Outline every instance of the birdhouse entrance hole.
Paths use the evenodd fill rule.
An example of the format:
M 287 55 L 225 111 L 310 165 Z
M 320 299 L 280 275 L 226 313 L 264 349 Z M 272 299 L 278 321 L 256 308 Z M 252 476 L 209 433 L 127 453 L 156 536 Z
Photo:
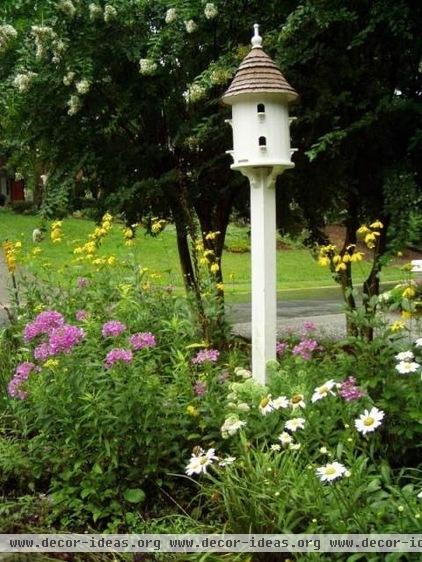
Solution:
M 267 145 L 267 141 L 265 136 L 261 136 L 260 138 L 259 136 L 259 144 L 260 148 L 265 149 Z
M 261 103 L 257 105 L 257 110 L 258 114 L 265 113 L 265 104 Z

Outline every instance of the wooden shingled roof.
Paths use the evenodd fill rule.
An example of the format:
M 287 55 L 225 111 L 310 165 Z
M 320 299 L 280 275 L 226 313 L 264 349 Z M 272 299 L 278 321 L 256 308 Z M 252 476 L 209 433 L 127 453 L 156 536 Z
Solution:
M 239 67 L 231 84 L 223 96 L 222 101 L 231 105 L 231 98 L 240 94 L 263 93 L 269 93 L 284 94 L 289 101 L 295 100 L 298 96 L 297 92 L 294 89 L 287 81 L 274 61 L 265 53 L 260 45 L 254 45 L 249 53 L 242 62 Z

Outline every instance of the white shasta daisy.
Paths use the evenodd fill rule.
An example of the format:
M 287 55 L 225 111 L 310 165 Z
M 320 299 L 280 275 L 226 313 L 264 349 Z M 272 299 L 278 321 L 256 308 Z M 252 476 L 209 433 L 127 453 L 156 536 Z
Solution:
M 290 405 L 292 408 L 294 410 L 298 408 L 304 408 L 307 406 L 306 405 L 304 401 L 304 396 L 301 394 L 294 394 L 290 400 Z
M 410 361 L 414 359 L 414 355 L 412 351 L 404 351 L 395 355 L 395 359 L 399 361 Z
M 313 403 L 327 396 L 329 395 L 327 394 L 335 395 L 335 394 L 332 390 L 336 385 L 335 381 L 331 379 L 331 380 L 325 382 L 322 386 L 315 388 L 314 392 L 312 396 L 311 400 Z
M 195 474 L 207 473 L 207 467 L 211 465 L 213 461 L 219 458 L 215 455 L 215 449 L 211 448 L 206 451 L 206 453 L 203 449 L 199 449 L 197 453 L 193 453 L 189 462 L 186 467 L 185 471 L 187 475 L 191 476 Z
M 381 425 L 382 421 L 384 417 L 384 412 L 373 406 L 370 411 L 366 410 L 361 414 L 359 418 L 355 420 L 355 426 L 358 431 L 364 435 L 369 432 L 372 432 Z
M 271 394 L 266 395 L 268 396 L 262 398 L 260 402 L 258 407 L 260 412 L 262 415 L 266 415 L 272 411 L 273 409 Z
M 283 409 L 288 407 L 289 406 L 289 402 L 286 396 L 279 396 L 271 401 L 272 406 L 274 410 Z
M 294 432 L 299 429 L 303 429 L 304 428 L 305 420 L 304 418 L 292 418 L 285 423 L 285 429 L 290 430 L 288 431 Z
M 330 482 L 342 476 L 346 473 L 346 467 L 340 463 L 336 461 L 334 461 L 316 469 L 316 472 L 322 482 Z
M 281 433 L 278 438 L 279 440 L 282 444 L 284 446 L 288 445 L 293 442 L 293 440 L 292 436 L 288 433 L 284 431 L 284 432 Z
M 420 365 L 419 363 L 412 361 L 400 361 L 396 366 L 396 370 L 401 374 L 407 374 L 414 373 L 419 369 Z

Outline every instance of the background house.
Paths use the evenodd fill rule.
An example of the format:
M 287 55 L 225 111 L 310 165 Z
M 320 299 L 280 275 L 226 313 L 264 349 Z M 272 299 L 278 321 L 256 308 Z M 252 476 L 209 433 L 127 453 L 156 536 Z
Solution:
M 25 196 L 24 189 L 25 185 L 23 180 L 17 180 L 7 172 L 4 166 L 5 164 L 4 160 L 0 160 L 0 202 L 4 197 L 6 204 L 25 200 Z

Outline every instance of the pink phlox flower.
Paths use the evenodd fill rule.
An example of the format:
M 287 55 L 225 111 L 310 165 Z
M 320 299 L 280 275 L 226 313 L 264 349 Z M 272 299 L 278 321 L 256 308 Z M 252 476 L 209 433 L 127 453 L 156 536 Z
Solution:
M 154 335 L 150 332 L 141 332 L 134 334 L 130 337 L 129 341 L 134 350 L 139 350 L 145 348 L 152 347 L 156 347 L 156 340 Z
M 200 397 L 205 395 L 207 391 L 207 383 L 203 381 L 197 381 L 194 386 L 194 391 L 195 395 Z
M 284 342 L 277 342 L 276 345 L 276 351 L 277 355 L 282 355 L 288 348 L 288 343 Z
M 104 362 L 105 368 L 110 369 L 116 362 L 120 362 L 130 363 L 133 358 L 133 354 L 131 350 L 120 348 L 114 348 L 108 353 Z
M 41 334 L 48 334 L 54 329 L 58 328 L 64 324 L 64 319 L 63 315 L 56 311 L 45 311 L 40 313 L 32 322 L 27 324 L 24 329 L 24 338 L 26 342 L 30 341 L 36 337 Z
M 310 360 L 312 357 L 312 353 L 316 350 L 321 349 L 316 340 L 305 338 L 294 347 L 292 351 L 293 355 L 301 356 L 303 360 Z
M 60 353 L 69 353 L 75 346 L 81 342 L 85 335 L 84 329 L 71 325 L 64 325 L 52 331 L 50 335 L 49 344 L 52 354 L 52 355 L 56 355 Z
M 88 311 L 84 310 L 80 310 L 76 312 L 75 317 L 77 321 L 83 321 L 89 318 L 90 314 Z
M 27 397 L 27 392 L 21 389 L 21 385 L 28 379 L 31 372 L 37 372 L 40 370 L 34 363 L 28 362 L 23 362 L 17 366 L 14 374 L 8 385 L 8 392 L 11 397 L 18 398 L 22 400 Z
M 357 382 L 355 377 L 349 376 L 341 385 L 339 389 L 339 395 L 347 401 L 357 400 L 365 396 L 365 392 L 364 392 L 357 386 Z
M 217 362 L 219 357 L 220 353 L 218 350 L 210 348 L 211 349 L 204 349 L 199 351 L 196 356 L 192 359 L 192 363 L 197 365 L 201 364 L 205 362 Z
M 111 337 L 116 337 L 118 336 L 126 330 L 126 325 L 119 321 L 112 320 L 105 323 L 102 328 L 102 334 L 104 338 Z
M 89 285 L 89 280 L 86 278 L 82 277 L 78 277 L 77 282 L 77 287 L 79 288 L 83 288 Z

